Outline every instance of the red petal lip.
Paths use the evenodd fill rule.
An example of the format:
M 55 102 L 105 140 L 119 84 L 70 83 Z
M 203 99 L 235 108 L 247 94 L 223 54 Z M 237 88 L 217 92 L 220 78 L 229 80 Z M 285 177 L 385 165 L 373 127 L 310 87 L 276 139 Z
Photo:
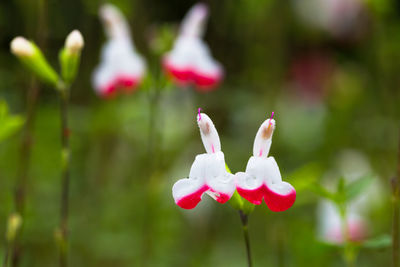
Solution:
M 216 201 L 222 204 L 226 203 L 230 198 L 230 196 L 226 194 L 222 193 L 220 193 L 214 190 L 210 187 L 209 186 L 209 191 L 216 193 L 218 194 L 214 194 L 215 198 Z
M 296 199 L 296 192 L 297 191 L 293 190 L 289 193 L 285 195 L 280 194 L 271 190 L 268 186 L 265 186 L 265 192 L 264 201 L 271 211 L 278 212 L 284 211 L 290 208 L 294 203 Z
M 216 196 L 215 200 L 220 203 L 223 204 L 227 202 L 230 198 L 230 196 L 226 194 L 217 192 L 212 189 L 207 185 L 203 185 L 200 189 L 177 200 L 176 203 L 179 207 L 186 209 L 192 209 L 196 207 L 197 205 L 201 200 L 202 195 L 209 189 L 211 192 L 218 193 L 214 196 Z
M 117 93 L 118 92 L 122 91 L 127 92 L 132 92 L 136 89 L 140 82 L 140 78 L 126 75 L 118 75 L 111 83 L 103 87 L 101 91 L 100 96 L 106 99 L 109 99 L 114 97 Z
M 176 204 L 180 207 L 184 209 L 191 209 L 195 208 L 200 201 L 201 201 L 201 197 L 205 191 L 206 191 L 210 188 L 206 185 L 203 185 L 201 188 L 194 192 L 190 194 L 183 197 L 176 201 Z
M 273 191 L 265 185 L 263 185 L 255 189 L 250 190 L 237 187 L 238 194 L 250 202 L 256 205 L 260 205 L 262 202 L 262 198 L 270 210 L 276 212 L 284 211 L 290 208 L 294 203 L 296 199 L 296 191 L 292 190 L 289 194 L 283 195 Z
M 265 192 L 264 185 L 261 186 L 255 189 L 250 190 L 237 187 L 237 190 L 239 194 L 240 195 L 247 200 L 252 203 L 256 205 L 260 205 L 265 194 Z
M 219 84 L 222 79 L 222 74 L 210 75 L 206 75 L 197 71 L 195 68 L 187 68 L 181 69 L 176 67 L 169 63 L 164 60 L 163 65 L 166 72 L 179 86 L 186 86 L 190 84 L 190 83 L 194 83 L 197 87 L 199 91 L 205 92 L 213 90 Z

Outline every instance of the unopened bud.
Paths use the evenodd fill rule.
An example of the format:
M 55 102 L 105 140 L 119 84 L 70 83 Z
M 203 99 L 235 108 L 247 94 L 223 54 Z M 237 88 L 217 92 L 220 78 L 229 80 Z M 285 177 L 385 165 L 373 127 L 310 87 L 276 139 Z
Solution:
M 12 242 L 15 238 L 18 231 L 22 223 L 22 218 L 18 213 L 14 213 L 9 216 L 8 221 L 6 236 L 7 240 L 10 242 Z
M 24 57 L 28 57 L 33 56 L 35 50 L 33 44 L 29 41 L 26 39 L 22 37 L 15 37 L 11 42 L 10 46 L 11 50 L 11 51 L 14 55 Z
M 67 37 L 65 43 L 65 47 L 69 53 L 79 53 L 82 49 L 84 45 L 84 40 L 79 30 L 73 30 Z

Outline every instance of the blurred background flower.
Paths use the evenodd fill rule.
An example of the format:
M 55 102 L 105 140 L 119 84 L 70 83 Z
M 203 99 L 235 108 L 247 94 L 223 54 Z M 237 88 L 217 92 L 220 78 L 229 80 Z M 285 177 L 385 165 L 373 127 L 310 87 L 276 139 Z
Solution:
M 10 0 L 0 2 L 0 98 L 6 100 L 11 114 L 24 114 L 27 109 L 26 92 L 31 85 L 30 76 L 10 52 L 9 44 L 14 36 L 24 36 L 32 40 L 38 34 L 47 41 L 40 45 L 53 67 L 65 37 L 71 29 L 80 29 L 86 41 L 78 77 L 71 92 L 70 112 L 72 161 L 71 166 L 71 266 L 244 266 L 246 261 L 236 211 L 227 204 L 219 205 L 207 197 L 192 211 L 181 210 L 171 197 L 171 188 L 176 180 L 186 176 L 196 154 L 202 150 L 194 117 L 199 106 L 206 110 L 218 128 L 227 163 L 234 173 L 245 169 L 254 135 L 267 112 L 275 111 L 275 118 L 279 123 L 270 152 L 279 164 L 282 174 L 297 191 L 296 203 L 290 210 L 273 215 L 264 204 L 253 211 L 249 224 L 255 266 L 343 266 L 339 250 L 316 241 L 317 209 L 320 197 L 312 192 L 310 184 L 321 184 L 329 169 L 338 170 L 337 158 L 349 159 L 338 151 L 357 151 L 368 163 L 370 169 L 382 186 L 382 206 L 369 211 L 365 218 L 372 235 L 390 232 L 391 218 L 389 179 L 395 174 L 400 110 L 400 3 L 393 0 L 346 1 L 338 14 L 345 14 L 342 22 L 333 20 L 335 26 L 312 26 L 301 18 L 294 7 L 301 4 L 308 8 L 307 1 L 292 2 L 268 0 L 228 1 L 206 1 L 210 14 L 203 40 L 209 46 L 213 56 L 224 66 L 224 81 L 216 90 L 201 94 L 194 90 L 174 90 L 174 85 L 162 82 L 156 83 L 163 94 L 159 101 L 158 138 L 149 138 L 151 110 L 146 89 L 105 103 L 93 93 L 91 76 L 98 63 L 104 41 L 103 26 L 98 16 L 101 0 L 37 1 Z M 53 234 L 58 219 L 59 173 L 59 116 L 57 96 L 50 90 L 40 90 L 34 123 L 32 154 L 21 238 L 24 250 L 20 266 L 53 267 L 58 258 Z M 156 78 L 165 76 L 161 73 L 161 55 L 172 48 L 175 27 L 197 1 L 113 0 L 113 4 L 124 14 L 136 49 L 147 63 L 146 73 Z M 5 233 L 8 215 L 13 211 L 13 191 L 17 171 L 21 136 L 16 133 L 0 143 L 0 228 Z M 390 248 L 360 250 L 357 266 L 390 265 Z M 310 9 L 316 17 L 333 11 L 321 1 Z M 163 45 L 149 45 L 150 40 L 161 40 Z M 149 139 L 157 140 L 156 146 L 150 145 Z M 330 19 L 339 17 L 336 9 Z M 147 88 L 147 78 L 143 80 L 143 88 Z

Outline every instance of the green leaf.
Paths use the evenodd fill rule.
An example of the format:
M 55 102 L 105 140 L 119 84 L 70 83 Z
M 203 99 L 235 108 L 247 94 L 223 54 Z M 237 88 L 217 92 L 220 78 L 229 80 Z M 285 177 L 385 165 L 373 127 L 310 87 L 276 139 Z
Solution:
M 9 115 L 8 112 L 8 107 L 5 101 L 0 101 L 0 142 L 1 142 L 15 133 L 19 130 L 24 123 L 24 119 L 22 116 L 18 115 Z
M 321 176 L 323 172 L 321 165 L 315 162 L 312 162 L 305 165 L 304 165 L 297 169 L 293 172 L 287 177 L 291 177 L 291 183 L 296 190 L 296 192 L 301 192 L 305 190 L 307 190 L 311 187 L 318 181 Z
M 361 244 L 361 247 L 365 248 L 374 249 L 378 249 L 390 247 L 392 243 L 391 236 L 387 234 L 384 234 L 367 240 Z
M 316 194 L 324 198 L 329 199 L 337 203 L 338 197 L 336 194 L 329 191 L 325 188 L 319 184 L 315 183 L 314 183 L 309 186 L 309 189 Z
M 370 185 L 374 178 L 371 176 L 364 176 L 352 182 L 345 186 L 344 192 L 346 201 L 350 201 L 358 196 L 367 189 L 369 185 Z
M 33 47 L 34 51 L 33 55 L 29 56 L 18 56 L 19 60 L 29 69 L 42 81 L 54 86 L 56 86 L 59 81 L 59 77 L 57 73 L 50 65 L 43 54 L 39 47 L 37 47 L 32 41 L 31 43 Z

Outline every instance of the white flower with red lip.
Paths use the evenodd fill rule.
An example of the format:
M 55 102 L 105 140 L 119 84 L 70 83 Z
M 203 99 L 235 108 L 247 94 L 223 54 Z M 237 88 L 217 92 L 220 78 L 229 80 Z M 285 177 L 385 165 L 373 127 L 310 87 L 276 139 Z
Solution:
M 133 91 L 142 79 L 145 73 L 146 65 L 143 58 L 137 53 L 131 37 L 129 25 L 121 12 L 114 6 L 110 4 L 105 4 L 100 9 L 100 16 L 103 22 L 108 39 L 107 43 L 103 46 L 101 56 L 101 63 L 95 70 L 93 76 L 93 84 L 96 91 L 100 96 L 107 97 L 111 96 L 119 90 L 128 91 Z
M 221 203 L 227 202 L 231 197 L 235 190 L 234 175 L 227 172 L 225 164 L 224 155 L 222 151 L 218 134 L 214 125 L 210 118 L 205 114 L 199 112 L 197 119 L 200 130 L 202 140 L 207 153 L 197 155 L 193 163 L 189 174 L 189 178 L 179 179 L 174 185 L 172 189 L 172 193 L 176 204 L 182 208 L 189 209 L 195 208 L 201 200 L 204 193 L 208 194 L 217 201 Z
M 249 160 L 246 168 L 246 172 L 240 172 L 235 174 L 236 186 L 239 194 L 250 202 L 257 205 L 261 204 L 263 199 L 271 211 L 277 212 L 286 210 L 294 204 L 296 197 L 296 192 L 292 185 L 283 181 L 277 164 L 274 158 L 268 156 L 272 140 L 272 135 L 275 128 L 275 120 L 273 120 L 271 115 L 271 118 L 264 121 L 258 131 L 254 142 L 253 155 Z
M 180 33 L 174 44 L 173 50 L 166 54 L 163 59 L 163 64 L 166 71 L 174 80 L 179 85 L 185 86 L 191 84 L 195 84 L 198 89 L 202 91 L 207 91 L 213 89 L 223 79 L 223 67 L 215 60 L 214 60 L 206 43 L 201 39 L 203 35 L 205 23 L 208 15 L 208 7 L 204 4 L 197 4 L 192 7 L 185 17 L 181 25 Z
M 320 238 L 326 242 L 336 244 L 340 244 L 346 241 L 344 234 L 343 224 L 341 216 L 337 206 L 331 201 L 323 200 L 325 201 L 320 202 L 318 208 L 318 227 Z M 347 231 L 346 235 L 349 240 L 355 242 L 364 240 L 367 236 L 369 227 L 366 218 L 360 212 L 360 211 L 351 206 L 347 211 L 346 221 L 347 225 Z

